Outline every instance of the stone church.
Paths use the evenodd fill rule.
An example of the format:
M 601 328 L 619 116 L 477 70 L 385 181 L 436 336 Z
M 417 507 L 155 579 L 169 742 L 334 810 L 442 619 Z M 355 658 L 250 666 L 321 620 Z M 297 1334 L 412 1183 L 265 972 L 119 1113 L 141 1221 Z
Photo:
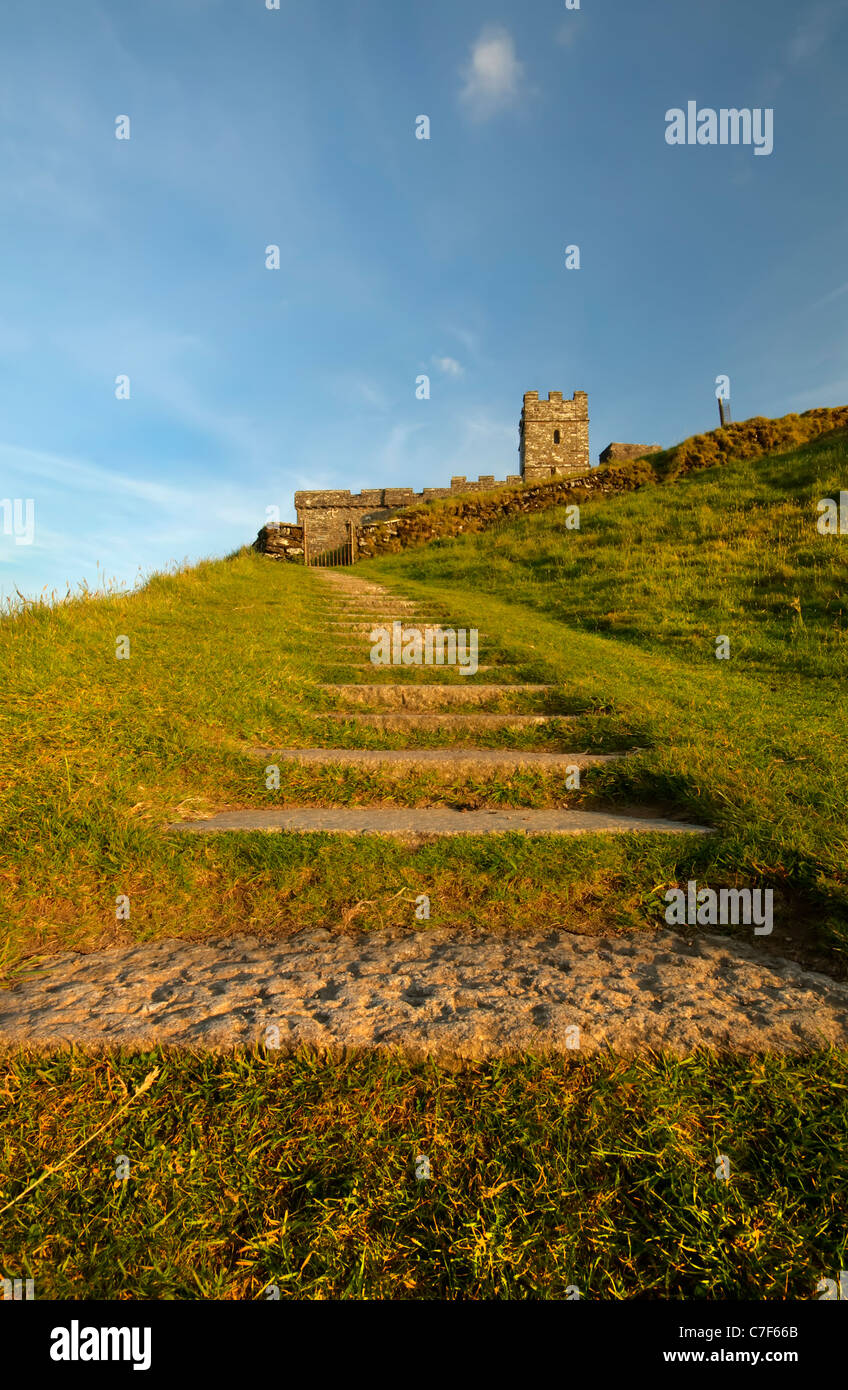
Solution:
M 313 553 L 345 544 L 351 529 L 364 522 L 384 519 L 400 509 L 440 498 L 449 498 L 490 489 L 584 472 L 589 469 L 588 402 L 586 392 L 576 391 L 571 399 L 563 398 L 562 391 L 550 391 L 547 399 L 540 399 L 538 390 L 524 393 L 519 430 L 520 473 L 498 482 L 493 475 L 481 475 L 474 481 L 461 476 L 452 477 L 449 487 L 424 488 L 420 493 L 410 488 L 374 488 L 353 495 L 347 490 L 298 491 L 293 499 L 306 550 Z

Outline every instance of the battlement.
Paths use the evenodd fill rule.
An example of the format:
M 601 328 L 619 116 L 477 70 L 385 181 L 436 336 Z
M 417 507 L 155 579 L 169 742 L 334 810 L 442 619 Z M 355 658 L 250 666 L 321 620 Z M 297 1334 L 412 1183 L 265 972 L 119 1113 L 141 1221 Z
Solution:
M 510 475 L 501 482 L 497 482 L 494 475 L 479 475 L 477 480 L 469 480 L 464 476 L 459 475 L 451 478 L 449 487 L 424 488 L 420 493 L 408 488 L 365 489 L 353 495 L 348 489 L 304 491 L 295 492 L 294 502 L 297 511 L 330 506 L 353 507 L 371 507 L 381 509 L 391 509 L 413 505 L 425 501 L 502 486 L 519 484 L 521 480 L 519 475 Z
M 332 549 L 347 542 L 350 524 L 355 527 L 365 522 L 385 520 L 399 510 L 430 501 L 486 491 L 497 486 L 519 485 L 522 480 L 520 475 L 510 475 L 500 484 L 493 475 L 480 475 L 476 481 L 459 476 L 452 477 L 449 487 L 426 488 L 419 492 L 409 488 L 365 489 L 355 494 L 346 489 L 303 491 L 295 493 L 294 502 L 298 520 L 311 553 Z
M 588 432 L 588 397 L 585 391 L 575 391 L 571 399 L 563 397 L 563 392 L 550 390 L 547 399 L 540 399 L 538 391 L 525 392 L 519 430 L 519 449 L 522 478 L 526 481 L 537 481 L 554 476 L 564 476 L 589 470 L 590 466 Z
M 551 390 L 548 394 L 547 399 L 539 397 L 538 391 L 525 392 L 523 399 L 524 404 L 523 415 L 535 418 L 551 418 L 560 414 L 563 418 L 576 419 L 588 418 L 588 401 L 587 392 L 575 391 L 572 398 L 563 398 L 563 392 Z

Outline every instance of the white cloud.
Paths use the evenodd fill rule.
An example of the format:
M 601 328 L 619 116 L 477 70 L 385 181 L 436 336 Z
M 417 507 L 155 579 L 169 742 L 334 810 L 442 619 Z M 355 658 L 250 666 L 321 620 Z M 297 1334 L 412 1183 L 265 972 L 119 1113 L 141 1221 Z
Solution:
M 524 66 L 517 60 L 513 39 L 505 28 L 488 28 L 483 30 L 473 45 L 470 62 L 464 73 L 465 83 L 460 96 L 474 120 L 483 120 L 510 105 L 517 99 Z
M 462 375 L 464 370 L 461 364 L 455 359 L 446 355 L 445 357 L 434 357 L 433 361 L 440 370 L 447 375 L 458 376 Z

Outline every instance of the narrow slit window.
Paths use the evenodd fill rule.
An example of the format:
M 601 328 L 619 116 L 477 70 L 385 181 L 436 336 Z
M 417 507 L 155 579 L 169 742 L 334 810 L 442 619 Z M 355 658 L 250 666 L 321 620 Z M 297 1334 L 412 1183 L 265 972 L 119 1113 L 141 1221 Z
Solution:
M 554 430 L 553 440 L 554 444 L 560 444 L 560 432 L 559 428 Z

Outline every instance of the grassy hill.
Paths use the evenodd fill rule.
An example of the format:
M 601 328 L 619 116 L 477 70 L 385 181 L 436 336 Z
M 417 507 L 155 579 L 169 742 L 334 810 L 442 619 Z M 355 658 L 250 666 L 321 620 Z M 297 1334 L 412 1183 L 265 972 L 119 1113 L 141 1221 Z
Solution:
M 423 598 L 448 621 L 476 623 L 525 677 L 556 682 L 560 712 L 590 708 L 566 741 L 591 750 L 640 746 L 649 754 L 593 773 L 575 793 L 538 774 L 512 774 L 454 787 L 418 776 L 390 785 L 357 770 L 284 769 L 278 800 L 418 802 L 597 805 L 651 802 L 719 826 L 722 838 L 695 848 L 659 841 L 628 843 L 450 844 L 418 850 L 258 835 L 185 844 L 160 835 L 167 822 L 227 805 L 267 805 L 270 795 L 246 750 L 250 743 L 314 745 L 327 741 L 317 681 L 357 679 L 357 650 L 317 632 L 333 606 L 316 573 L 270 561 L 251 552 L 152 580 L 140 593 L 31 609 L 0 624 L 0 647 L 9 687 L 2 717 L 2 810 L 6 848 L 2 876 L 5 966 L 35 952 L 144 939 L 160 934 L 217 934 L 233 929 L 285 931 L 335 915 L 362 928 L 401 919 L 392 897 L 426 879 L 443 903 L 443 924 L 464 922 L 470 909 L 500 927 L 534 921 L 547 904 L 565 901 L 591 928 L 655 924 L 665 885 L 695 877 L 773 885 L 784 910 L 774 936 L 786 949 L 790 932 L 842 956 L 848 937 L 845 790 L 848 764 L 842 728 L 846 656 L 846 541 L 816 532 L 816 500 L 834 494 L 848 475 L 845 435 L 836 433 L 788 454 L 696 473 L 666 486 L 582 505 L 580 531 L 566 530 L 560 509 L 508 523 L 493 531 L 364 564 L 357 569 Z M 402 746 L 403 738 L 342 728 L 339 742 Z M 132 898 L 130 923 L 114 920 L 117 894 Z M 715 659 L 715 638 L 730 637 L 730 660 Z M 130 659 L 116 660 L 116 637 L 130 637 Z M 533 741 L 533 735 L 497 734 L 490 742 Z
M 365 564 L 360 569 L 414 594 L 434 595 L 494 622 L 515 648 L 581 698 L 594 698 L 625 729 L 653 747 L 652 774 L 646 769 L 616 768 L 605 784 L 611 795 L 660 795 L 722 827 L 722 849 L 715 866 L 803 895 L 815 931 L 843 956 L 848 940 L 845 794 L 848 760 L 840 731 L 848 666 L 848 537 L 818 534 L 817 502 L 837 496 L 848 478 L 848 433 L 840 429 L 786 453 L 694 472 L 669 485 L 582 504 L 580 530 L 566 529 L 564 507 L 506 523 L 495 529 Z M 716 638 L 730 639 L 730 659 L 716 659 Z
M 848 429 L 820 436 L 796 450 L 724 465 L 675 479 L 673 485 L 584 502 L 581 530 L 566 530 L 564 507 L 542 512 L 451 543 L 441 542 L 397 560 L 392 556 L 359 572 L 471 588 L 527 605 L 581 632 L 603 633 L 650 650 L 672 650 L 692 660 L 714 659 L 713 636 L 733 625 L 733 664 L 844 680 L 848 656 L 848 548 L 840 538 L 820 535 L 816 529 L 818 499 L 837 496 L 848 477 Z
M 554 682 L 553 713 L 582 712 L 566 743 L 594 751 L 637 746 L 646 753 L 586 775 L 578 792 L 548 774 L 527 772 L 450 785 L 419 772 L 402 783 L 360 770 L 283 769 L 280 792 L 269 792 L 248 745 L 326 744 L 324 681 L 361 680 L 361 652 L 326 628 L 333 604 L 318 575 L 250 552 L 154 579 L 139 592 L 31 608 L 0 623 L 4 694 L 0 729 L 2 976 L 7 986 L 55 949 L 91 949 L 161 936 L 218 937 L 237 930 L 275 935 L 318 923 L 339 931 L 408 925 L 410 896 L 429 894 L 434 925 L 514 930 L 544 920 L 589 933 L 647 930 L 663 921 L 665 888 L 681 882 L 775 887 L 776 928 L 762 946 L 842 974 L 848 948 L 848 756 L 844 738 L 848 537 L 818 535 L 815 503 L 848 487 L 848 441 L 837 431 L 788 452 L 690 473 L 646 490 L 582 504 L 580 531 L 566 529 L 563 509 L 507 522 L 493 530 L 362 564 L 356 571 L 422 600 L 446 622 L 478 626 L 521 678 Z M 6 1274 L 35 1275 L 41 1297 L 258 1297 L 273 1278 L 287 1297 L 559 1297 L 574 1283 L 589 1297 L 813 1297 L 817 1278 L 846 1265 L 838 1158 L 845 1141 L 845 1058 L 527 1060 L 446 1070 L 379 1059 L 7 1055 L 2 1088 L 0 1206 L 115 1114 L 154 1063 L 160 1080 L 80 1162 L 69 1163 L 4 1216 Z M 162 827 L 183 816 L 280 800 L 458 804 L 658 806 L 716 826 L 718 835 L 696 843 L 673 836 L 445 841 L 412 850 L 390 841 L 259 834 L 168 838 Z M 402 746 L 403 737 L 341 727 L 339 743 Z M 435 1158 L 436 1184 L 417 1185 L 409 1165 L 420 1147 Z M 716 1150 L 732 1154 L 735 1183 L 714 1181 Z M 131 1155 L 133 1185 L 114 1182 L 114 1153 Z M 540 735 L 497 733 L 492 743 L 534 742 Z M 730 637 L 730 660 L 715 659 L 716 637 Z M 130 920 L 115 917 L 119 894 L 131 900 Z M 115 659 L 118 638 L 129 637 L 129 660 Z

